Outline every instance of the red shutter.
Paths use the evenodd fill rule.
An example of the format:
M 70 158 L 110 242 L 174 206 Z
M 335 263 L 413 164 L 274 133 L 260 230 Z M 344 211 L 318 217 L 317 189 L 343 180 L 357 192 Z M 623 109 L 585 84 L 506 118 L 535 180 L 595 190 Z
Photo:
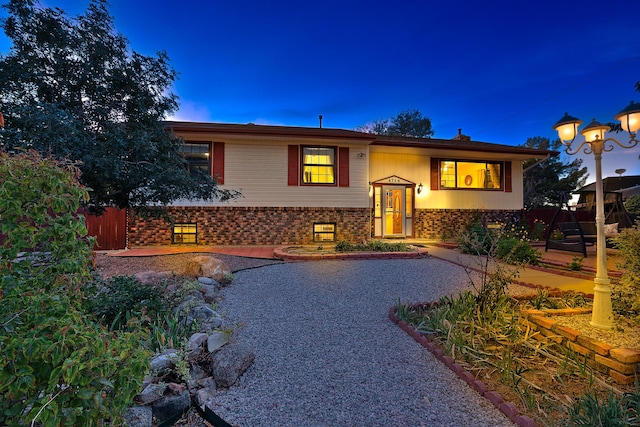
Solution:
M 339 147 L 338 156 L 338 185 L 341 187 L 349 187 L 349 147 Z
M 505 184 L 504 186 L 505 192 L 512 192 L 512 164 L 510 161 L 506 162 L 505 163 L 505 169 L 504 173 L 505 177 Z
M 212 172 L 213 177 L 217 182 L 219 184 L 224 184 L 224 164 L 225 150 L 225 146 L 224 142 L 213 142 L 213 168 Z
M 299 177 L 299 145 L 288 145 L 288 186 L 297 186 Z
M 437 191 L 439 188 L 439 159 L 437 158 L 432 157 L 431 159 L 430 172 L 430 189 L 433 191 Z

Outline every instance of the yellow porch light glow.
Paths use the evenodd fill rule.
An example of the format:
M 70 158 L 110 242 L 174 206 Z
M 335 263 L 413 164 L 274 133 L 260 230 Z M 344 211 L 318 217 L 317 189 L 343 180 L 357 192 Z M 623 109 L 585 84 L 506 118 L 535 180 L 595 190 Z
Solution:
M 565 145 L 570 142 L 574 140 L 577 134 L 579 125 L 582 124 L 582 121 L 565 113 L 565 114 L 553 127 L 558 133 L 560 139 Z
M 632 100 L 629 105 L 614 117 L 615 120 L 620 120 L 622 129 L 633 134 L 637 133 L 640 128 L 640 103 L 635 103 Z
M 604 136 L 605 132 L 609 131 L 610 127 L 602 124 L 593 119 L 591 123 L 584 128 L 580 133 L 584 136 L 586 141 L 589 142 L 600 141 L 604 140 Z

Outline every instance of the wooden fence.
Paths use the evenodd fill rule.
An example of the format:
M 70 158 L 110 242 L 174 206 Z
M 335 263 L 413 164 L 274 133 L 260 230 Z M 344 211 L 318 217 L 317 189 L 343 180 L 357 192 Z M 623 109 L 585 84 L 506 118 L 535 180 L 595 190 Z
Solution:
M 86 224 L 89 236 L 96 237 L 96 250 L 117 250 L 126 248 L 126 235 L 127 217 L 125 209 L 111 208 L 106 208 L 105 212 L 99 216 L 93 215 L 83 212 L 86 220 Z

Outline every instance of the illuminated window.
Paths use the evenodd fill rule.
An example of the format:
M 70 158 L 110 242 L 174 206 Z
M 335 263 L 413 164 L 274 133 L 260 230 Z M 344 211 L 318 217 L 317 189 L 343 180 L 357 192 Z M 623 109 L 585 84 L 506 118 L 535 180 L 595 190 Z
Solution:
M 336 225 L 335 223 L 313 223 L 313 229 L 314 241 L 318 242 L 329 241 L 335 241 Z
M 191 172 L 200 171 L 210 176 L 211 172 L 211 144 L 207 142 L 185 142 L 180 149 L 180 153 L 187 162 L 187 169 Z
M 462 161 L 444 160 L 440 162 L 440 187 L 444 189 L 481 189 L 498 190 L 502 189 L 502 162 L 472 161 Z
M 331 147 L 303 147 L 302 150 L 302 184 L 335 184 L 335 157 L 336 149 Z
M 172 239 L 173 243 L 178 244 L 193 244 L 197 243 L 197 224 L 193 223 L 176 223 L 173 227 Z

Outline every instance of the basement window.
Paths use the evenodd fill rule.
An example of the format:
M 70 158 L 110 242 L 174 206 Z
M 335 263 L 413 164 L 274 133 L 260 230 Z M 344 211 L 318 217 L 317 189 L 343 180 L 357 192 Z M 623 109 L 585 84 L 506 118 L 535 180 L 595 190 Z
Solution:
M 177 223 L 173 225 L 172 239 L 172 243 L 177 244 L 193 244 L 197 243 L 197 223 Z
M 336 229 L 336 223 L 313 223 L 313 234 L 315 242 L 331 242 L 335 241 Z

